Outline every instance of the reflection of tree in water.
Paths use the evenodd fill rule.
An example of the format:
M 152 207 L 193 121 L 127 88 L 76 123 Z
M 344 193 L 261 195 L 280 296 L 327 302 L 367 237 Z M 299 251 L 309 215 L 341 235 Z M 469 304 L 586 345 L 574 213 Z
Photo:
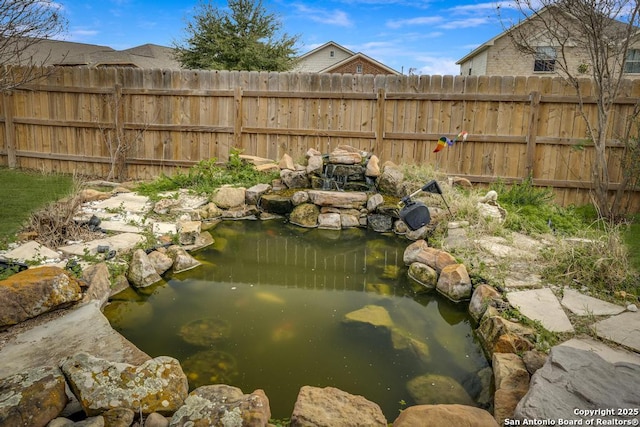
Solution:
M 236 359 L 231 354 L 216 350 L 207 350 L 198 352 L 184 360 L 181 364 L 186 375 L 191 389 L 210 384 L 233 384 L 233 380 L 238 374 Z
M 180 330 L 179 335 L 188 343 L 200 346 L 209 347 L 219 341 L 229 338 L 231 328 L 229 323 L 224 320 L 212 318 L 205 319 L 198 319 L 183 325 Z

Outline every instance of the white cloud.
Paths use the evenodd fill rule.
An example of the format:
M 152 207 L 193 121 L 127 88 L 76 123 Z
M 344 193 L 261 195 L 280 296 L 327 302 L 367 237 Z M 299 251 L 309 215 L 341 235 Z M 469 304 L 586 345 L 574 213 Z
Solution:
M 316 8 L 312 8 L 302 4 L 298 3 L 293 5 L 296 9 L 297 13 L 313 21 L 328 25 L 332 25 L 344 27 L 351 27 L 353 24 L 346 12 L 339 10 L 331 10 Z
M 386 22 L 386 26 L 390 28 L 400 28 L 405 26 L 420 25 L 432 25 L 437 24 L 443 21 L 443 18 L 439 16 L 425 16 L 423 17 L 417 17 L 408 19 L 392 20 Z
M 449 21 L 439 26 L 439 28 L 450 29 L 472 28 L 478 26 L 487 24 L 492 23 L 492 19 L 488 18 L 474 18 L 464 19 Z
M 447 76 L 447 75 L 456 76 L 460 73 L 460 66 L 456 64 L 456 60 L 449 58 L 439 58 L 427 56 L 423 56 L 416 58 L 421 65 L 417 66 L 420 74 L 436 75 Z

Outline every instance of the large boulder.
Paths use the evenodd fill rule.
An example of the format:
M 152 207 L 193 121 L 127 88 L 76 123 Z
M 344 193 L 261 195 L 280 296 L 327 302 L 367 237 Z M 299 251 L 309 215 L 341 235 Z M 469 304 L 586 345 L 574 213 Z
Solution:
M 287 188 L 310 188 L 310 180 L 305 170 L 296 170 L 282 169 L 280 173 L 280 177 L 282 181 Z
M 221 209 L 229 209 L 241 207 L 245 204 L 246 196 L 246 188 L 241 187 L 222 186 L 213 195 L 212 193 L 211 201 Z
M 395 165 L 386 164 L 381 175 L 376 179 L 376 184 L 380 192 L 386 194 L 393 196 L 400 197 L 404 197 L 402 184 L 404 180 L 404 173 Z
M 427 242 L 422 239 L 415 241 L 406 248 L 402 259 L 407 266 L 414 262 L 419 262 L 427 265 L 436 270 L 440 274 L 445 267 L 457 263 L 456 259 L 450 253 L 435 248 L 429 247 Z
M 455 302 L 470 299 L 472 288 L 470 277 L 464 265 L 462 264 L 449 264 L 442 269 L 438 278 L 436 289 L 443 295 Z
M 318 226 L 319 208 L 315 205 L 311 203 L 304 203 L 295 207 L 291 213 L 289 218 L 291 223 L 300 226 L 308 228 L 314 228 Z
M 162 280 L 160 276 L 157 272 L 153 264 L 149 259 L 145 251 L 141 249 L 137 249 L 133 254 L 127 274 L 127 278 L 132 286 L 138 288 L 142 288 L 150 286 Z
M 522 325 L 505 319 L 496 312 L 491 306 L 486 312 L 481 321 L 477 331 L 480 342 L 486 353 L 490 357 L 495 353 L 522 353 L 533 349 L 535 340 L 535 330 Z
M 244 394 L 240 388 L 222 384 L 200 386 L 189 394 L 184 405 L 176 411 L 171 420 L 171 426 L 229 426 L 260 427 L 267 426 L 271 415 L 269 401 L 263 390 L 256 390 L 250 394 Z
M 138 366 L 122 363 L 112 362 L 83 353 L 78 353 L 64 361 L 61 367 L 72 391 L 80 403 L 87 416 L 93 416 L 114 408 L 122 407 L 146 414 L 157 412 L 163 414 L 172 414 L 183 404 L 188 392 L 187 379 L 178 361 L 168 356 L 162 356 L 149 360 Z
M 268 184 L 262 183 L 261 184 L 257 184 L 253 186 L 246 190 L 245 199 L 246 203 L 252 205 L 257 205 L 261 197 L 265 194 L 272 190 L 272 186 Z
M 454 426 L 461 427 L 498 427 L 498 425 L 490 413 L 482 409 L 470 406 L 455 404 L 440 404 L 438 405 L 419 405 L 411 406 L 403 410 L 393 423 L 393 427 L 450 427 Z
M 173 269 L 174 273 L 183 272 L 192 269 L 201 265 L 201 263 L 190 255 L 185 249 L 180 246 L 176 245 L 171 245 L 167 250 L 167 254 L 173 261 Z
M 62 412 L 68 401 L 65 391 L 65 379 L 61 371 L 54 367 L 39 367 L 20 372 L 0 380 L 0 426 L 45 426 Z
M 333 387 L 320 388 L 309 386 L 303 386 L 300 390 L 292 412 L 290 427 L 334 427 L 338 426 L 349 427 L 363 426 L 374 427 L 387 427 L 387 422 L 380 407 L 376 404 L 359 395 L 353 395 Z
M 110 274 L 106 263 L 103 262 L 91 265 L 82 270 L 82 279 L 89 284 L 82 300 L 83 303 L 93 300 L 99 301 L 100 307 L 104 307 L 106 304 L 111 293 L 111 285 Z
M 502 295 L 492 286 L 485 284 L 481 284 L 474 289 L 470 302 L 468 310 L 472 317 L 477 321 L 481 319 L 489 306 L 498 307 L 502 302 Z
M 367 202 L 368 197 L 366 193 L 362 192 L 341 192 L 317 190 L 309 190 L 308 192 L 311 202 L 319 206 L 324 207 L 351 208 L 360 209 L 364 207 Z
M 417 262 L 415 262 L 410 264 L 408 272 L 408 276 L 412 279 L 418 283 L 426 290 L 435 289 L 438 281 L 438 276 L 436 271 L 432 268 L 427 265 Z
M 609 408 L 631 409 L 637 408 L 640 401 L 640 388 L 637 383 L 640 376 L 640 365 L 623 362 L 613 364 L 606 361 L 594 352 L 565 346 L 557 346 L 552 348 L 544 366 L 533 375 L 529 390 L 516 407 L 514 417 L 519 420 L 566 419 L 597 419 L 604 425 L 615 425 L 612 420 L 626 421 L 631 425 L 637 425 L 640 415 L 621 416 L 616 412 L 605 412 Z M 635 418 L 635 423 L 631 424 Z
M 31 268 L 15 274 L 4 280 L 0 281 L 0 327 L 13 325 L 47 312 L 63 307 L 80 300 L 82 296 L 81 283 L 62 268 L 55 267 L 43 267 L 39 268 Z
M 500 425 L 504 425 L 506 419 L 512 419 L 516 406 L 522 397 L 527 393 L 529 386 L 529 374 L 521 358 L 517 354 L 511 353 L 494 353 L 492 363 L 495 381 L 494 408 L 494 416 L 496 420 Z

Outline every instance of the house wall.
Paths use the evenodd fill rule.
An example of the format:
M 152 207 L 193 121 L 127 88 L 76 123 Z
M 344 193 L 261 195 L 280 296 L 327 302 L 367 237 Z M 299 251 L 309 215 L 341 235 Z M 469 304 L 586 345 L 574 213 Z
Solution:
M 373 75 L 386 74 L 393 74 L 373 63 L 362 58 L 357 58 L 337 68 L 331 70 L 332 73 L 353 74 L 369 74 Z M 357 68 L 358 64 L 362 66 L 362 72 L 360 73 L 357 72 Z
M 464 62 L 460 65 L 461 73 L 459 73 L 463 76 L 476 75 L 474 76 L 482 75 L 486 75 L 487 61 L 487 55 L 488 51 L 486 50 L 481 52 L 469 60 Z
M 304 58 L 302 58 L 295 69 L 295 71 L 302 72 L 318 72 L 346 59 L 351 56 L 351 54 L 334 46 L 330 45 Z M 329 55 L 332 50 L 334 52 L 334 56 Z

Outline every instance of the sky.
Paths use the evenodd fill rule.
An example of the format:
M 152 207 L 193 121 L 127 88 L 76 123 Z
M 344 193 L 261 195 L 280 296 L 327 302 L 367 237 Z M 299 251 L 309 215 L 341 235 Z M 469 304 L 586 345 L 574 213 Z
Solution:
M 303 54 L 332 40 L 355 53 L 360 52 L 402 73 L 456 75 L 460 72 L 456 62 L 481 44 L 503 32 L 503 26 L 496 10 L 497 1 L 449 0 L 263 0 L 263 7 L 279 17 L 284 33 L 299 36 L 298 53 Z M 186 38 L 185 27 L 192 20 L 200 0 L 72 0 L 54 0 L 69 23 L 65 34 L 58 38 L 68 41 L 109 46 L 120 50 L 148 43 L 166 46 L 183 45 Z M 210 0 L 218 8 L 226 8 L 227 0 Z M 503 2 L 502 11 L 510 10 Z

